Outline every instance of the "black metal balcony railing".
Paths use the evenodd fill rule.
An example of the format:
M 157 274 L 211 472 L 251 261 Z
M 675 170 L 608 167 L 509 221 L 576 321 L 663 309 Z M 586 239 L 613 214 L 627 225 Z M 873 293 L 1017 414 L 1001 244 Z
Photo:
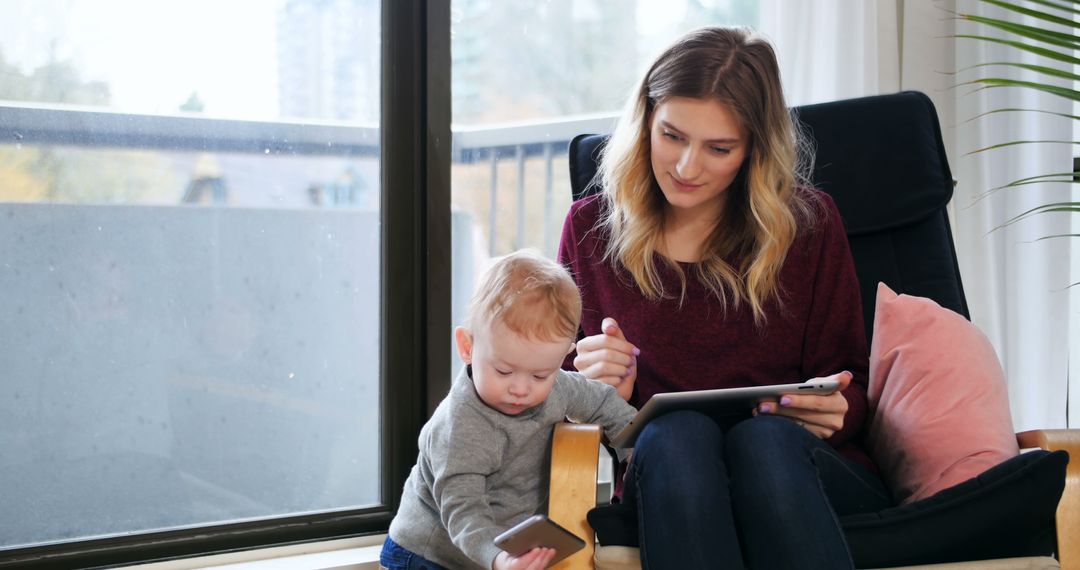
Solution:
M 565 118 L 554 120 L 482 127 L 461 127 L 453 130 L 454 146 L 452 157 L 454 162 L 464 164 L 486 161 L 490 163 L 490 175 L 488 235 L 488 251 L 493 255 L 496 250 L 496 235 L 497 197 L 499 193 L 497 170 L 501 159 L 512 157 L 517 167 L 516 190 L 516 217 L 518 221 L 516 228 L 515 247 L 520 249 L 525 243 L 525 202 L 526 186 L 525 163 L 528 158 L 542 156 L 544 164 L 544 175 L 542 186 L 544 208 L 543 217 L 543 244 L 546 251 L 552 251 L 554 238 L 553 183 L 553 158 L 566 155 L 568 142 L 577 134 L 607 132 L 612 128 L 614 115 L 591 115 Z
M 7 103 L 0 105 L 0 144 L 51 145 L 98 148 L 246 154 L 272 156 L 361 158 L 378 156 L 380 135 L 377 125 L 331 123 L 314 121 L 249 121 L 190 116 L 166 116 L 127 114 L 87 107 Z M 515 247 L 525 246 L 526 160 L 542 157 L 545 175 L 539 189 L 543 194 L 543 245 L 548 252 L 553 248 L 555 213 L 553 207 L 553 159 L 565 156 L 568 142 L 579 133 L 608 132 L 613 124 L 614 115 L 590 115 L 551 120 L 478 127 L 453 128 L 452 161 L 457 164 L 490 163 L 489 190 L 488 249 L 493 255 L 496 251 L 497 205 L 500 192 L 497 170 L 504 161 L 513 160 L 517 171 L 514 193 L 516 218 Z M 347 200 L 352 192 L 349 188 L 332 187 L 324 189 L 328 197 L 319 199 L 312 195 L 313 203 L 328 205 Z M 193 193 L 203 187 L 219 202 L 223 192 L 213 181 L 193 180 L 184 196 L 194 199 Z

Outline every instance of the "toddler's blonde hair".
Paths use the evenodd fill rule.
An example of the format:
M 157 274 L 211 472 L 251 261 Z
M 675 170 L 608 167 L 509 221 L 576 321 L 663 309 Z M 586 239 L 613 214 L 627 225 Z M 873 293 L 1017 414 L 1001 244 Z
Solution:
M 551 341 L 576 338 L 581 318 L 581 299 L 576 284 L 563 266 L 534 250 L 526 249 L 517 251 L 497 259 L 485 273 L 470 304 L 465 326 L 475 332 L 477 326 L 500 321 L 513 332 L 532 340 Z

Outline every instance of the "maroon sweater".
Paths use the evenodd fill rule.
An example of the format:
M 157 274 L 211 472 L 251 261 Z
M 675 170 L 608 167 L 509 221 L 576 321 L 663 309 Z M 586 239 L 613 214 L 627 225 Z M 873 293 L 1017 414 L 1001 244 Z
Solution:
M 873 469 L 872 463 L 857 443 L 867 412 L 868 353 L 863 324 L 859 288 L 849 248 L 838 210 L 829 195 L 815 191 L 821 198 L 820 218 L 811 230 L 800 230 L 780 272 L 783 307 L 773 300 L 765 304 L 767 326 L 757 328 L 748 302 L 725 310 L 716 296 L 709 294 L 688 271 L 687 294 L 680 308 L 678 299 L 646 300 L 625 270 L 617 271 L 602 258 L 608 238 L 596 227 L 604 202 L 597 195 L 574 202 L 566 219 L 560 243 L 559 261 L 568 267 L 580 289 L 583 302 L 582 330 L 586 336 L 599 334 L 603 317 L 615 317 L 628 340 L 640 349 L 637 379 L 630 403 L 640 408 L 654 393 L 799 382 L 848 370 L 855 375 L 851 384 L 843 393 L 849 404 L 844 427 L 828 441 L 844 455 Z M 658 258 L 658 265 L 667 291 L 680 291 L 677 275 Z M 682 264 L 685 272 L 692 264 Z

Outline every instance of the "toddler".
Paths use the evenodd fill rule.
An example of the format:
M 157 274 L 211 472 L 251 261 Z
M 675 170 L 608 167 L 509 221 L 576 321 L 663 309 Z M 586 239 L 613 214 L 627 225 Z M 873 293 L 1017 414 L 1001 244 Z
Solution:
M 637 412 L 610 386 L 561 369 L 564 359 L 574 348 L 581 316 L 581 299 L 573 280 L 562 266 L 531 251 L 520 251 L 498 259 L 485 275 L 473 299 L 466 322 L 454 330 L 458 353 L 465 364 L 447 395 L 419 433 L 419 457 L 406 482 L 399 511 L 391 523 L 380 561 L 389 570 L 420 568 L 542 569 L 555 556 L 552 549 L 538 548 L 515 558 L 492 543 L 496 536 L 542 508 L 546 502 L 547 463 L 554 426 L 566 420 L 601 424 L 609 438 L 617 434 Z

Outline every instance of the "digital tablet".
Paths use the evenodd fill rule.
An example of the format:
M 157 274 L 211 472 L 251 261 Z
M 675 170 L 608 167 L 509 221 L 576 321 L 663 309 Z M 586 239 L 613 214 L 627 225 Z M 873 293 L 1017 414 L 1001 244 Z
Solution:
M 639 434 L 649 421 L 669 412 L 680 410 L 694 410 L 716 415 L 735 412 L 748 411 L 760 402 L 779 399 L 781 395 L 796 394 L 809 394 L 826 395 L 836 391 L 839 386 L 839 381 L 831 379 L 818 379 L 800 383 L 663 393 L 654 395 L 638 412 L 630 422 L 610 443 L 615 448 L 632 448 Z
M 585 541 L 543 515 L 533 515 L 493 539 L 496 546 L 514 556 L 520 556 L 537 547 L 553 548 L 556 552 L 555 556 L 549 563 L 549 567 L 585 547 Z

